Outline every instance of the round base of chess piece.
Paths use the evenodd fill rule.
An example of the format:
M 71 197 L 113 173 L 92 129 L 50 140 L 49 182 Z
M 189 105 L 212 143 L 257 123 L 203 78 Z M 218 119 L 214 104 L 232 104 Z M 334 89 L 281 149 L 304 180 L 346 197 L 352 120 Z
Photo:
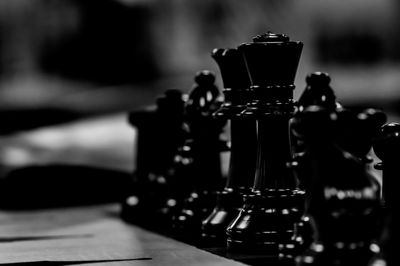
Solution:
M 226 230 L 228 226 L 239 213 L 240 209 L 243 205 L 243 192 L 238 189 L 235 190 L 231 188 L 225 188 L 225 189 L 217 193 L 217 205 L 209 216 L 203 221 L 202 226 L 202 237 L 206 243 L 212 244 L 214 246 L 226 246 Z
M 295 224 L 300 218 L 303 212 L 304 192 L 296 189 L 269 189 L 258 193 L 253 192 L 245 197 L 245 202 L 239 214 L 227 229 L 227 243 L 229 252 L 236 252 L 252 254 L 260 254 L 275 257 L 279 257 L 279 247 L 291 242 L 294 234 Z
M 299 266 L 350 266 L 358 265 L 363 266 L 369 266 L 373 259 L 378 255 L 379 249 L 378 245 L 373 244 L 367 245 L 363 245 L 363 243 L 349 243 L 345 244 L 342 242 L 338 242 L 333 245 L 323 245 L 319 243 L 313 243 L 310 248 L 305 254 L 297 258 L 296 259 L 296 265 Z

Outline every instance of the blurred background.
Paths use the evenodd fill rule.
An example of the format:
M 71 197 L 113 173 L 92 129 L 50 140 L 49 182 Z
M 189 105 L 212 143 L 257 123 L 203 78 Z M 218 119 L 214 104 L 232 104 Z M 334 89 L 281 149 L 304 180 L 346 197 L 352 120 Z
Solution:
M 234 47 L 244 42 L 249 42 L 253 36 L 268 31 L 287 34 L 293 39 L 305 43 L 296 79 L 296 100 L 305 86 L 305 75 L 315 71 L 326 71 L 332 76 L 332 86 L 342 104 L 383 108 L 390 116 L 388 120 L 395 120 L 399 111 L 400 91 L 400 2 L 395 0 L 354 0 L 342 1 L 328 0 L 320 2 L 309 0 L 252 0 L 248 1 L 218 0 L 187 1 L 176 0 L 0 0 L 0 160 L 2 176 L 17 167 L 50 163 L 62 163 L 94 165 L 131 172 L 134 167 L 134 132 L 126 123 L 126 112 L 154 103 L 156 97 L 167 89 L 177 89 L 187 92 L 192 88 L 194 74 L 201 69 L 208 69 L 217 73 L 217 82 L 221 87 L 221 81 L 216 64 L 210 56 L 212 49 Z
M 190 89 L 194 73 L 201 69 L 210 69 L 218 73 L 216 66 L 210 56 L 211 49 L 218 47 L 235 47 L 241 43 L 250 41 L 253 36 L 269 30 L 288 34 L 292 39 L 303 41 L 305 45 L 296 81 L 297 95 L 303 90 L 305 74 L 317 70 L 330 72 L 338 96 L 344 101 L 356 104 L 366 102 L 392 106 L 397 97 L 398 69 L 400 57 L 400 4 L 394 0 L 350 0 L 343 3 L 331 0 L 320 3 L 310 0 L 295 1 L 291 0 L 253 0 L 242 3 L 231 0 L 184 1 L 180 0 L 163 1 L 157 0 L 1 0 L 0 5 L 0 99 L 2 109 L 43 107 L 69 109 L 81 112 L 116 111 L 142 104 L 151 103 L 153 95 L 168 88 L 186 90 Z M 117 97 L 128 93 L 132 97 Z

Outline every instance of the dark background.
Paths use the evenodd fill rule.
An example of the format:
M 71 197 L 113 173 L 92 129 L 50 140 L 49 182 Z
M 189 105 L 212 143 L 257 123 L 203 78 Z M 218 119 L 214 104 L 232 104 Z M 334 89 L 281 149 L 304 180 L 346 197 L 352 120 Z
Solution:
M 330 73 L 333 87 L 340 101 L 345 105 L 382 108 L 389 116 L 389 121 L 398 121 L 400 106 L 400 2 L 396 0 L 354 0 L 342 1 L 328 0 L 318 3 L 312 0 L 251 0 L 247 1 L 225 0 L 168 0 L 0 0 L 0 178 L 8 177 L 11 170 L 26 166 L 62 164 L 98 167 L 121 170 L 128 174 L 134 169 L 135 159 L 134 144 L 135 132 L 126 121 L 126 112 L 153 104 L 157 95 L 168 89 L 177 89 L 187 92 L 192 88 L 194 74 L 201 69 L 209 69 L 217 73 L 217 83 L 221 88 L 221 81 L 216 64 L 209 55 L 213 48 L 235 47 L 244 42 L 249 42 L 253 36 L 268 31 L 287 34 L 293 39 L 305 43 L 296 78 L 296 100 L 305 86 L 305 77 L 309 72 L 322 71 Z M 53 172 L 46 172 L 42 184 L 51 180 L 58 168 L 52 168 Z M 82 178 L 76 177 L 67 188 L 76 188 Z M 33 172 L 23 172 L 23 178 L 42 173 L 35 168 Z M 70 170 L 59 178 L 67 179 L 77 173 Z
M 116 95 L 128 86 L 132 88 L 132 98 L 144 96 L 144 104 L 152 102 L 151 91 L 161 91 L 167 88 L 190 89 L 193 74 L 202 68 L 217 71 L 216 65 L 210 57 L 211 50 L 216 47 L 234 47 L 241 43 L 250 41 L 251 37 L 269 30 L 288 34 L 292 39 L 304 41 L 305 46 L 296 80 L 297 88 L 296 97 L 303 90 L 305 74 L 317 70 L 330 72 L 338 96 L 344 101 L 356 104 L 373 103 L 394 109 L 399 94 L 397 89 L 400 54 L 400 4 L 394 0 L 351 0 L 344 3 L 332 0 L 317 3 L 311 0 L 294 1 L 290 0 L 269 1 L 255 0 L 247 1 L 219 0 L 189 1 L 173 0 L 169 1 L 111 0 L 3 0 L 0 4 L 0 94 L 1 108 L 18 106 L 55 105 L 53 99 L 68 108 L 78 104 L 73 100 L 68 104 L 56 97 L 69 92 L 99 90 L 115 90 Z M 83 110 L 96 103 L 94 109 L 125 109 L 127 104 L 125 99 L 115 96 L 115 104 L 107 103 L 99 96 L 86 105 L 80 104 Z M 135 107 L 136 101 L 131 99 Z

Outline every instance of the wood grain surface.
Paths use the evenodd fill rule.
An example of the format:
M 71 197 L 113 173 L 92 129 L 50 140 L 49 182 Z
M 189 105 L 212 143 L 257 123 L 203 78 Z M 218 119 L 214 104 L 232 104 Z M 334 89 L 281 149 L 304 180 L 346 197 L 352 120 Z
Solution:
M 96 206 L 34 211 L 0 211 L 0 265 L 126 265 L 241 265 L 240 263 L 220 257 L 196 248 L 125 223 L 118 216 L 118 206 L 114 204 Z

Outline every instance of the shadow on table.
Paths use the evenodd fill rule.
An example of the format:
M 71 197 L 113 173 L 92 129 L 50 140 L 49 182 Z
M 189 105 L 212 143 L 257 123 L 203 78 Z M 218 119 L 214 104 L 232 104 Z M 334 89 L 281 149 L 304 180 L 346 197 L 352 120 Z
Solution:
M 48 165 L 46 166 L 29 166 L 13 170 L 0 180 L 0 208 L 7 209 L 30 209 L 49 208 L 96 204 L 114 202 L 118 202 L 126 196 L 131 185 L 130 174 L 122 171 L 85 166 L 63 165 Z
M 33 129 L 45 126 L 59 124 L 73 121 L 88 115 L 86 113 L 69 110 L 60 109 L 52 108 L 39 108 L 37 109 L 20 109 L 0 110 L 0 118 L 1 124 L 0 131 L 0 135 L 6 135 L 21 131 Z

